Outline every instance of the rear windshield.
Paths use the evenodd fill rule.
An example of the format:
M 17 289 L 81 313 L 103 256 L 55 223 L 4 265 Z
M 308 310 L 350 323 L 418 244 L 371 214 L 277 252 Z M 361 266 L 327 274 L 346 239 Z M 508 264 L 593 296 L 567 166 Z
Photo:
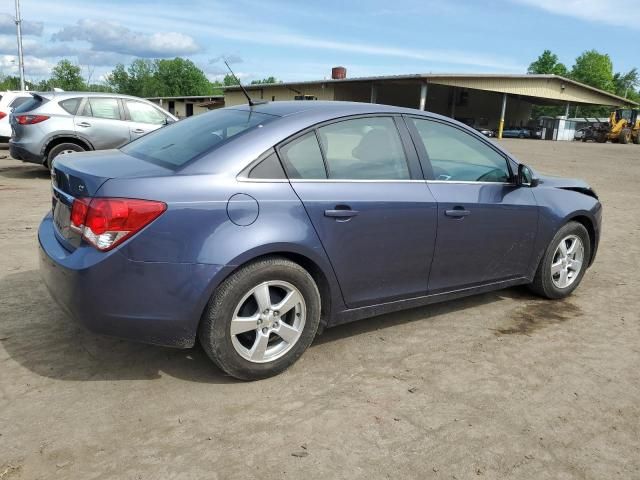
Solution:
M 192 117 L 161 128 L 132 142 L 121 148 L 124 153 L 170 168 L 175 169 L 200 156 L 212 150 L 231 137 L 266 123 L 277 118 L 272 115 L 262 114 L 250 111 L 224 109 Z
M 16 113 L 28 112 L 33 110 L 39 107 L 44 103 L 49 101 L 37 94 L 32 94 L 32 97 L 27 99 L 26 101 L 14 109 L 13 112 Z

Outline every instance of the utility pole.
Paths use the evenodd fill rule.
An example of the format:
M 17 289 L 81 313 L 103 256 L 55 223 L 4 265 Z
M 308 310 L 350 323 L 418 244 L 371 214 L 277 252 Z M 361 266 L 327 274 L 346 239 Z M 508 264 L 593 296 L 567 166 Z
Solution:
M 19 0 L 15 0 L 16 17 L 15 21 L 17 30 L 17 40 L 18 48 L 19 64 L 20 86 L 22 91 L 26 90 L 25 89 L 24 70 L 24 61 L 22 43 L 22 36 L 21 25 L 22 21 L 20 13 L 20 5 Z

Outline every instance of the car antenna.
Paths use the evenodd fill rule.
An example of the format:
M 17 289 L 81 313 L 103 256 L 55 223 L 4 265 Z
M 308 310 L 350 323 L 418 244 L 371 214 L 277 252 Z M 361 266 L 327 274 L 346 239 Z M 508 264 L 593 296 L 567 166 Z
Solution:
M 253 107 L 253 106 L 267 103 L 267 101 L 262 100 L 256 101 L 252 100 L 252 99 L 240 81 L 231 68 L 226 60 L 224 60 L 224 62 L 226 66 L 242 91 L 245 97 L 247 98 L 249 106 Z

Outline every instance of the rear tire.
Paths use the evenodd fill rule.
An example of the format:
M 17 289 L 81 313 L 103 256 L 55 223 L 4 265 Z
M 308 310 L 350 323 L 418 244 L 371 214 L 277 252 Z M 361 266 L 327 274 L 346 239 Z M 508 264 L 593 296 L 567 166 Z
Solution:
M 51 169 L 53 162 L 57 156 L 67 154 L 86 151 L 86 148 L 74 143 L 67 142 L 56 145 L 49 152 L 45 163 L 45 167 Z
M 633 137 L 633 143 L 638 144 L 640 144 L 640 129 Z
M 317 332 L 320 320 L 320 293 L 311 275 L 299 265 L 285 258 L 275 257 L 257 261 L 242 267 L 223 282 L 215 291 L 203 315 L 199 328 L 199 339 L 206 353 L 217 366 L 229 375 L 242 380 L 254 380 L 266 378 L 280 373 L 294 363 L 311 344 Z
M 598 135 L 597 133 L 596 139 L 595 139 L 597 143 L 606 143 L 608 138 L 606 133 L 599 133 Z
M 540 262 L 533 281 L 529 286 L 534 293 L 549 299 L 559 299 L 569 296 L 579 285 L 585 273 L 591 257 L 591 246 L 589 234 L 582 224 L 572 221 L 560 228 L 549 244 Z M 580 262 L 579 268 L 576 262 Z M 562 246 L 564 242 L 564 251 Z

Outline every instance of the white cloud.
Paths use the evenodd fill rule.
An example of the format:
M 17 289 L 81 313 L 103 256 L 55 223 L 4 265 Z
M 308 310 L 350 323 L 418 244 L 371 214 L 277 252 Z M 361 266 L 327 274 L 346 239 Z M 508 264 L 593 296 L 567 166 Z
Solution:
M 513 2 L 541 9 L 553 14 L 572 17 L 587 21 L 636 29 L 640 29 L 640 0 L 627 0 L 622 2 L 611 0 L 565 0 L 561 1 L 555 0 L 512 0 Z
M 0 34 L 15 34 L 16 30 L 15 17 L 9 14 L 1 13 L 0 16 Z M 43 29 L 43 22 L 38 22 L 26 21 L 23 19 L 21 28 L 23 35 L 32 35 L 41 36 Z
M 178 32 L 158 32 L 149 34 L 134 31 L 115 22 L 101 21 L 90 19 L 83 19 L 78 21 L 76 25 L 66 26 L 52 36 L 52 40 L 63 41 L 72 41 L 79 40 L 89 42 L 93 50 L 105 52 L 111 52 L 142 57 L 167 57 L 197 53 L 200 49 L 192 37 Z
M 506 71 L 524 71 L 526 67 L 504 58 L 473 53 L 449 50 L 425 49 L 420 50 L 356 42 L 327 40 L 295 33 L 263 30 L 257 36 L 254 30 L 249 31 L 236 28 L 232 29 L 219 26 L 211 26 L 210 35 L 228 39 L 270 45 L 338 51 L 378 56 L 392 57 L 451 64 L 474 66 Z
M 30 56 L 24 56 L 25 68 L 25 74 L 28 78 L 37 77 L 49 76 L 54 65 L 50 62 L 41 58 Z M 14 75 L 18 75 L 18 61 L 17 56 L 7 55 L 2 55 L 0 58 L 0 69 L 6 73 L 4 74 Z

